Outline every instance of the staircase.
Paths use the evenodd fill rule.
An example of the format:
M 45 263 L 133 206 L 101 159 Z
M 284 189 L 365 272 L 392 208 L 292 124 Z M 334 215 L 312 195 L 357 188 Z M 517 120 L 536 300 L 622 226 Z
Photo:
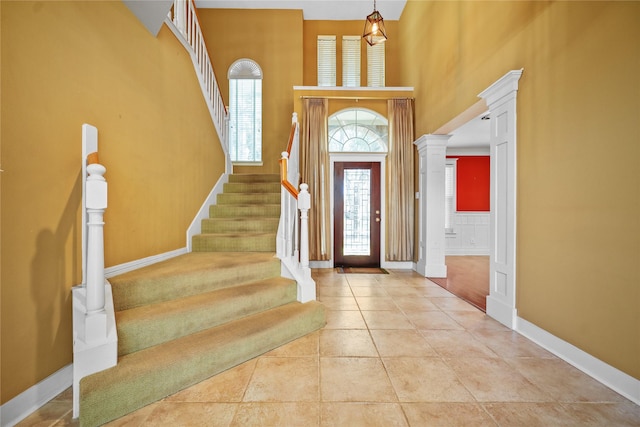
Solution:
M 100 425 L 124 415 L 322 327 L 325 323 L 323 306 L 315 301 L 302 304 L 297 301 L 297 283 L 281 276 L 281 264 L 274 254 L 280 207 L 279 175 L 231 175 L 215 206 L 210 206 L 210 218 L 202 221 L 202 234 L 193 236 L 191 253 L 111 278 L 118 336 L 118 364 L 114 367 L 83 378 L 80 382 L 80 425 L 85 426 Z

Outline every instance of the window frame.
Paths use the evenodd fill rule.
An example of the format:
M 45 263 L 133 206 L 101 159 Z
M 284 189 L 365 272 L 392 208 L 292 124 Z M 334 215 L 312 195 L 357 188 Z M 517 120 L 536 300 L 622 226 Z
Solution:
M 372 46 L 367 44 L 367 87 L 385 87 L 386 85 L 385 81 L 386 61 L 386 51 L 385 49 L 386 43 L 378 43 Z
M 444 208 L 445 221 L 444 225 L 446 234 L 455 234 L 454 222 L 457 211 L 457 158 L 445 158 L 445 184 L 444 199 L 445 197 Z M 452 171 L 448 174 L 446 171 Z M 451 191 L 449 195 L 449 187 Z
M 361 87 L 361 54 L 362 36 L 344 35 L 342 37 L 342 87 Z
M 236 61 L 228 69 L 229 91 L 229 104 L 228 145 L 229 155 L 234 165 L 260 166 L 263 164 L 262 157 L 262 86 L 263 74 L 258 63 L 248 58 L 243 58 Z M 238 85 L 248 81 L 252 82 L 251 96 L 244 100 L 245 104 L 251 107 L 251 114 L 245 114 L 241 115 L 237 113 Z M 241 148 L 246 148 L 246 143 L 239 140 L 239 136 L 244 133 L 251 133 L 250 151 L 253 159 L 237 157 Z M 250 124 L 251 129 L 240 126 L 243 121 Z M 240 90 L 246 91 L 246 87 Z
M 336 87 L 336 35 L 317 35 L 317 86 L 322 87 Z

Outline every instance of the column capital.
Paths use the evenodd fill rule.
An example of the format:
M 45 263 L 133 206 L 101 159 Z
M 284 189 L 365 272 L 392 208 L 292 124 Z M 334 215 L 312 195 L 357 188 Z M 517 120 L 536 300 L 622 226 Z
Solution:
M 491 110 L 491 106 L 504 97 L 510 95 L 514 97 L 518 89 L 518 82 L 523 73 L 524 69 L 512 70 L 508 72 L 502 77 L 478 95 L 478 97 L 485 99 L 487 105 Z
M 414 143 L 420 152 L 421 151 L 430 147 L 446 147 L 447 141 L 453 136 L 450 135 L 425 134 L 418 138 Z

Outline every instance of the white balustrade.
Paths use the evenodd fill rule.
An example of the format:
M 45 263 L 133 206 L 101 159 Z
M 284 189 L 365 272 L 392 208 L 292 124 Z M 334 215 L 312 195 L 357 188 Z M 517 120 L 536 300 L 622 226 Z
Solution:
M 281 197 L 281 215 L 277 238 L 277 254 L 283 265 L 283 275 L 295 279 L 298 283 L 298 301 L 305 302 L 316 299 L 316 292 L 315 283 L 311 277 L 311 271 L 309 267 L 309 236 L 308 213 L 311 206 L 311 200 L 307 184 L 302 183 L 298 191 L 293 185 L 299 181 L 299 136 L 297 116 L 294 112 L 292 120 L 292 130 L 288 147 L 288 151 L 284 151 L 280 160 L 281 166 L 281 180 L 282 184 Z
M 196 7 L 193 0 L 175 0 L 173 8 L 169 15 L 167 22 L 178 38 L 191 54 L 195 70 L 199 80 L 203 94 L 222 145 L 228 157 L 227 124 L 228 115 L 208 52 L 196 12 Z

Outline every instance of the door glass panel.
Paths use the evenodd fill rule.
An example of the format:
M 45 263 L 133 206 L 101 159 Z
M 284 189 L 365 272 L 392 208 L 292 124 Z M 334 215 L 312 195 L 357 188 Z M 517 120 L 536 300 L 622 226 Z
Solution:
M 344 255 L 370 255 L 370 234 L 371 226 L 370 221 L 371 217 L 370 213 L 371 177 L 371 169 L 344 169 L 344 204 L 343 233 L 344 237 L 343 246 L 343 251 Z

